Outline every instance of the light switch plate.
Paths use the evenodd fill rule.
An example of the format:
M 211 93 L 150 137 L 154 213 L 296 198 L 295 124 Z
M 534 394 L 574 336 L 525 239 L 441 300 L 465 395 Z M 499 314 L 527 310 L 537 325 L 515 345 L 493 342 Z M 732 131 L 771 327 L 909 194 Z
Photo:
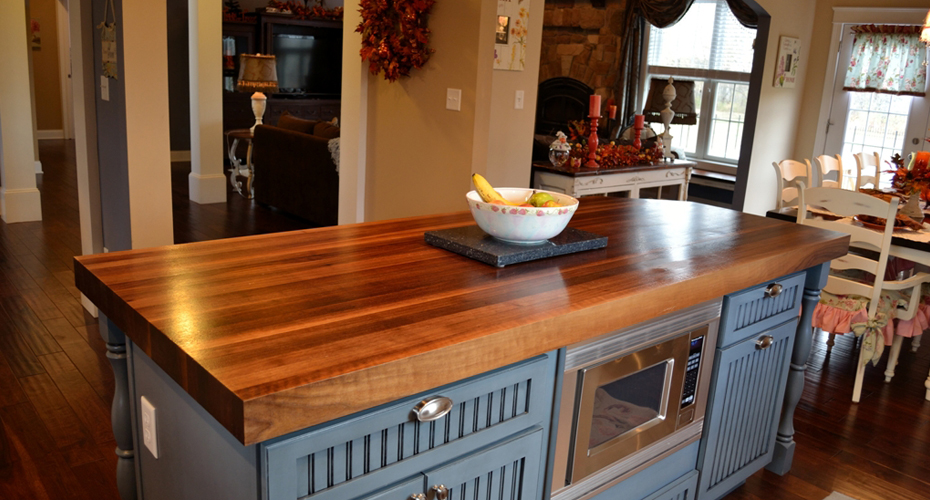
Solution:
M 514 109 L 520 110 L 524 108 L 524 90 L 517 90 L 515 93 Z
M 105 76 L 101 75 L 101 84 L 100 82 L 101 90 L 101 99 L 104 101 L 110 101 L 109 86 L 109 78 Z
M 145 446 L 157 460 L 158 454 L 156 426 L 156 413 L 155 408 L 143 395 L 141 398 L 141 410 L 142 424 L 143 442 Z
M 448 88 L 447 91 L 446 105 L 446 109 L 450 110 L 459 111 L 461 110 L 461 97 L 462 93 L 461 89 L 456 89 Z

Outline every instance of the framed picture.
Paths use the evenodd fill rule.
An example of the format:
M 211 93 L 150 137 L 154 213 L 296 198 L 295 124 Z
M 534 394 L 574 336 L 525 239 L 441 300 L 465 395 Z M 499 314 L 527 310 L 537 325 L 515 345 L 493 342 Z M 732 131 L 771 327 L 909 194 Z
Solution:
M 494 62 L 493 69 L 500 70 L 522 71 L 525 67 L 526 45 L 528 33 L 528 15 L 529 0 L 498 0 L 497 11 L 497 22 L 495 30 Z
M 509 37 L 510 17 L 508 16 L 498 16 L 498 22 L 496 30 L 495 44 L 508 44 Z
M 773 84 L 775 87 L 790 88 L 795 88 L 799 64 L 800 40 L 793 37 L 781 36 L 779 40 L 779 49 L 775 76 Z

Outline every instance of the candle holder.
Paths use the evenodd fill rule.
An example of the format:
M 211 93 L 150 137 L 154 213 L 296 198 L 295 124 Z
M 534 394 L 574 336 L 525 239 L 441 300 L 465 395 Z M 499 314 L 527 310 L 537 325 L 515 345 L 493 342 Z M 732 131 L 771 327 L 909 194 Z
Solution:
M 634 135 L 633 146 L 638 150 L 642 148 L 641 136 L 644 126 L 640 125 L 634 124 L 633 131 L 634 129 Z
M 599 165 L 596 161 L 596 152 L 598 145 L 598 136 L 597 134 L 599 117 L 593 113 L 589 116 L 590 122 L 590 133 L 588 141 L 588 147 L 589 151 L 587 156 L 588 160 L 584 165 L 584 167 L 598 169 Z

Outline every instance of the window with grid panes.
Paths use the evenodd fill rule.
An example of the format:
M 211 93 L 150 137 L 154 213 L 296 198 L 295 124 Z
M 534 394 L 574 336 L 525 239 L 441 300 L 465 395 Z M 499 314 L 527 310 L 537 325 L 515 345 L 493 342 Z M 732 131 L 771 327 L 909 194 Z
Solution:
M 670 132 L 674 138 L 672 146 L 683 149 L 689 157 L 735 165 L 739 157 L 753 53 L 753 43 L 757 31 L 742 26 L 729 10 L 725 0 L 696 0 L 682 20 L 670 27 L 663 29 L 651 28 L 648 52 L 648 77 L 674 77 L 678 79 L 695 81 L 695 106 L 699 111 L 696 125 L 672 125 Z M 655 124 L 657 134 L 661 132 L 662 124 Z

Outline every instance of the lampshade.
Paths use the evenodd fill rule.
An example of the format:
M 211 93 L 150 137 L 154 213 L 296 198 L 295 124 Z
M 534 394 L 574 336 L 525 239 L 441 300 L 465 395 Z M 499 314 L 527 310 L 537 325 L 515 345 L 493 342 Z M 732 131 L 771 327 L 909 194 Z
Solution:
M 697 112 L 695 108 L 694 89 L 694 81 L 674 80 L 673 84 L 677 95 L 670 105 L 675 114 L 670 124 L 693 125 L 697 123 Z M 645 122 L 662 122 L 660 113 L 665 107 L 665 101 L 662 94 L 668 83 L 668 79 L 652 78 L 650 82 L 650 88 L 644 108 Z
M 930 46 L 930 12 L 929 10 L 923 26 L 919 40 L 924 43 Z
M 274 55 L 248 54 L 240 54 L 240 70 L 237 85 L 237 90 L 241 92 L 262 92 L 273 93 L 278 91 L 278 84 L 276 70 L 276 61 Z

